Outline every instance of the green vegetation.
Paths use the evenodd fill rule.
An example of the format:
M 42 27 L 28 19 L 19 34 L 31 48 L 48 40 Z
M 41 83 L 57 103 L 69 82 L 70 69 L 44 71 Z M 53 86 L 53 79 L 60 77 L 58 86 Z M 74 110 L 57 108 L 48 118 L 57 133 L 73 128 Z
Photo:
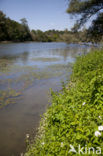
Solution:
M 64 42 L 73 43 L 84 42 L 88 42 L 86 34 L 87 30 L 86 29 L 82 29 L 84 30 L 78 32 L 70 31 L 67 29 L 66 29 L 63 31 L 56 30 L 52 29 L 54 30 L 49 30 L 44 32 L 40 30 L 32 30 L 31 33 L 33 41 L 44 42 Z
M 0 90 L 0 108 L 2 108 L 8 105 L 9 104 L 15 104 L 16 103 L 16 99 L 20 97 L 21 96 L 21 92 L 18 91 L 18 93 L 16 90 L 9 88 L 7 89 L 9 90 Z
M 38 134 L 32 144 L 28 145 L 27 154 L 26 152 L 25 156 L 63 156 L 74 155 L 76 154 L 72 152 L 68 153 L 70 149 L 70 145 L 74 146 L 74 148 L 78 151 L 78 146 L 85 147 L 90 148 L 88 147 L 93 147 L 95 150 L 95 156 L 96 154 L 97 147 L 103 148 L 103 132 L 98 130 L 98 126 L 103 125 L 103 69 L 103 50 L 99 51 L 95 51 L 91 52 L 84 56 L 78 57 L 76 63 L 74 64 L 73 71 L 69 84 L 63 85 L 61 92 L 55 92 L 51 91 L 52 97 L 52 104 L 47 110 L 42 119 L 41 124 L 38 131 Z M 93 155 L 93 151 L 91 148 L 90 155 Z M 84 148 L 82 153 L 85 153 Z M 88 155 L 88 149 L 86 155 Z M 78 153 L 75 155 L 80 155 Z
M 90 37 L 89 37 L 92 41 L 96 42 L 94 41 L 98 42 L 99 41 L 100 43 L 100 40 L 103 44 L 103 13 L 102 13 L 98 15 L 97 19 L 93 20 L 92 26 L 88 29 L 88 33 Z
M 92 17 L 90 16 L 96 15 L 94 14 L 98 14 L 100 15 L 103 8 L 103 1 L 101 0 L 96 1 L 98 0 L 70 0 L 69 3 L 68 10 L 67 8 L 67 13 L 75 15 L 82 15 L 80 16 L 79 17 L 79 18 L 77 22 L 77 26 L 80 27 L 85 23 L 88 22 L 86 21 Z M 98 20 L 98 17 L 97 18 Z
M 103 8 L 103 4 L 102 0 L 71 0 L 67 3 L 69 4 L 68 6 L 67 13 L 74 16 L 75 14 L 77 17 L 77 21 L 71 31 L 68 31 L 67 29 L 63 31 L 55 30 L 49 30 L 44 32 L 40 30 L 30 30 L 26 19 L 24 18 L 20 19 L 21 23 L 19 23 L 7 17 L 6 16 L 1 10 L 0 13 L 0 41 L 16 41 L 14 42 L 21 41 L 28 41 L 47 42 L 66 42 L 70 43 L 89 42 L 99 42 L 103 41 L 103 11 L 102 13 Z M 92 22 L 90 27 L 87 29 L 80 29 L 86 22 L 93 16 Z
M 21 23 L 19 23 L 7 17 L 6 16 L 1 10 L 0 13 L 0 41 L 9 41 L 20 42 L 29 41 L 46 42 L 54 42 L 63 41 L 63 36 L 65 36 L 66 32 L 64 31 L 53 30 L 49 30 L 44 32 L 40 30 L 32 30 L 30 31 L 27 21 L 25 18 L 20 19 Z
M 33 40 L 35 41 L 42 42 L 56 42 L 63 41 L 62 36 L 62 34 L 66 33 L 63 31 L 53 30 L 49 30 L 44 32 L 40 30 L 32 30 L 31 32 Z
M 92 17 L 93 17 L 92 19 L 92 23 L 90 27 L 88 29 L 87 36 L 90 40 L 90 41 L 94 42 L 98 42 L 103 39 L 103 10 L 102 12 L 103 8 L 103 1 L 101 0 L 70 0 L 69 3 L 68 7 L 67 12 L 68 13 L 74 16 L 75 17 L 74 15 L 76 15 L 77 19 L 77 21 L 74 26 L 73 30 L 76 31 L 80 28 Z
M 86 33 L 87 31 L 88 30 L 84 29 L 81 31 L 76 32 L 72 30 L 73 31 L 68 31 L 68 29 L 63 30 L 65 31 L 53 30 L 49 30 L 44 32 L 40 30 L 32 30 L 30 31 L 27 21 L 25 18 L 20 19 L 21 23 L 19 23 L 7 17 L 6 16 L 1 10 L 0 13 L 0 41 L 6 41 L 21 42 L 28 41 L 45 42 L 66 42 L 71 43 L 86 42 L 90 41 L 88 37 L 87 39 Z
M 46 79 L 63 76 L 65 72 L 66 73 L 68 74 L 68 66 L 70 65 L 54 64 L 55 65 L 50 64 L 43 68 L 42 69 L 35 65 L 30 66 L 28 65 L 23 66 L 16 64 L 15 63 L 15 58 L 13 61 L 13 58 L 1 58 L 0 61 L 0 108 L 2 108 L 6 106 L 7 105 L 12 104 L 17 102 L 17 100 L 21 98 L 23 94 L 23 93 L 28 87 L 33 86 L 34 83 L 35 85 L 35 81 L 39 80 Z M 57 63 L 61 59 L 53 57 L 49 58 L 44 58 L 38 57 L 36 58 L 31 58 L 31 61 L 36 61 L 51 62 L 55 62 Z
M 38 61 L 47 62 L 51 62 L 60 61 L 60 58 L 52 57 L 51 58 L 47 57 L 48 58 L 44 57 L 36 57 L 31 59 L 33 60 L 31 61 Z
M 27 24 L 27 20 L 25 18 L 21 19 L 21 23 L 15 22 L 17 21 L 12 20 L 9 18 L 7 18 L 5 14 L 1 11 L 0 12 L 0 41 L 28 41 L 32 40 L 29 28 Z

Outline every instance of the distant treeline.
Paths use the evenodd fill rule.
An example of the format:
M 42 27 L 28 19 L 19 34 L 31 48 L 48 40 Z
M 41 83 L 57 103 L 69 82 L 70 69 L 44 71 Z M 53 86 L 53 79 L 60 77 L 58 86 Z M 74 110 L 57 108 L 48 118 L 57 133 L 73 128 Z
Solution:
M 29 28 L 27 24 L 27 22 L 25 18 L 23 19 L 21 19 L 21 23 L 19 23 L 15 21 L 10 19 L 11 18 L 6 17 L 6 16 L 1 10 L 0 12 L 0 41 L 28 41 L 32 40 Z
M 40 30 L 33 30 L 32 29 L 31 34 L 33 41 L 48 42 L 63 42 L 74 43 L 83 42 L 87 42 L 87 36 L 86 38 L 87 31 L 86 29 L 82 31 L 77 32 L 69 31 L 68 30 L 68 29 L 63 30 L 65 31 L 53 30 L 49 30 L 44 32 Z
M 21 23 L 15 21 L 10 19 L 11 18 L 7 17 L 6 16 L 1 10 L 0 13 L 0 41 L 7 41 L 20 42 L 29 41 L 46 42 L 64 42 L 73 43 L 84 42 L 88 42 L 92 41 L 91 36 L 94 37 L 90 34 L 92 33 L 88 33 L 89 31 L 85 29 L 84 29 L 81 31 L 76 31 L 72 29 L 71 31 L 68 31 L 68 29 L 63 30 L 65 31 L 53 30 L 49 30 L 44 32 L 40 30 L 30 30 L 28 24 L 27 20 L 24 18 L 20 19 Z

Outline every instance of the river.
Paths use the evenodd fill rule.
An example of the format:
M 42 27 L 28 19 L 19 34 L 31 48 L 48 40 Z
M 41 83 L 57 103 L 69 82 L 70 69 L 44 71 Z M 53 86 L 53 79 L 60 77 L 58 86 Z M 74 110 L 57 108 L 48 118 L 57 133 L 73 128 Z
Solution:
M 30 138 L 35 137 L 40 120 L 40 116 L 46 111 L 46 109 L 50 103 L 50 93 L 49 89 L 51 88 L 55 91 L 61 90 L 61 82 L 64 81 L 69 80 L 72 69 L 72 65 L 75 60 L 76 56 L 87 53 L 90 50 L 91 46 L 74 44 L 58 43 L 40 43 L 28 42 L 26 43 L 12 43 L 0 44 L 0 156 L 19 156 L 21 152 L 25 152 L 26 146 L 25 139 L 26 141 L 26 134 L 30 134 Z

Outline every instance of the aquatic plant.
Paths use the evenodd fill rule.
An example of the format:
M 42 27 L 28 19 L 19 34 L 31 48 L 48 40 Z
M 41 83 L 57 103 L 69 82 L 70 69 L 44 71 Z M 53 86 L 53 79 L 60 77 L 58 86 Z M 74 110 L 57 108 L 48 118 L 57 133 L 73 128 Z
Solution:
M 35 84 L 35 81 L 43 79 L 47 79 L 55 77 L 59 77 L 65 74 L 63 73 L 65 72 L 66 74 L 67 66 L 68 65 L 59 65 L 57 64 L 53 66 L 53 65 L 46 66 L 45 68 L 38 68 L 38 66 L 34 65 L 31 66 L 27 65 L 24 66 L 19 64 L 16 64 L 14 60 L 13 62 L 13 59 L 5 58 L 0 58 L 0 89 L 1 87 L 0 96 L 0 108 L 1 108 L 9 104 L 16 103 L 18 99 L 19 96 L 23 94 L 23 92 L 31 86 Z M 46 58 L 42 59 L 45 61 L 49 60 L 50 61 L 57 60 L 50 58 Z

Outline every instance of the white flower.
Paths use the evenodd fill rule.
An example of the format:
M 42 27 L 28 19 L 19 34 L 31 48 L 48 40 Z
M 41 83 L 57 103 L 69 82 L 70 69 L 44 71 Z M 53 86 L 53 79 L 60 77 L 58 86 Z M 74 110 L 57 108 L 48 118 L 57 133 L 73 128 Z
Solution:
M 61 147 L 65 146 L 64 145 L 62 141 L 61 143 Z
M 83 102 L 82 106 L 83 104 L 83 107 L 86 103 L 87 102 Z
M 43 142 L 40 144 L 44 145 L 46 143 Z
M 30 135 L 28 134 L 26 134 L 26 138 L 28 139 Z
M 101 136 L 101 133 L 99 131 L 95 131 L 95 136 L 97 137 Z
M 98 129 L 99 131 L 103 131 L 103 126 L 99 126 Z
M 101 116 L 97 117 L 102 120 L 102 117 Z

